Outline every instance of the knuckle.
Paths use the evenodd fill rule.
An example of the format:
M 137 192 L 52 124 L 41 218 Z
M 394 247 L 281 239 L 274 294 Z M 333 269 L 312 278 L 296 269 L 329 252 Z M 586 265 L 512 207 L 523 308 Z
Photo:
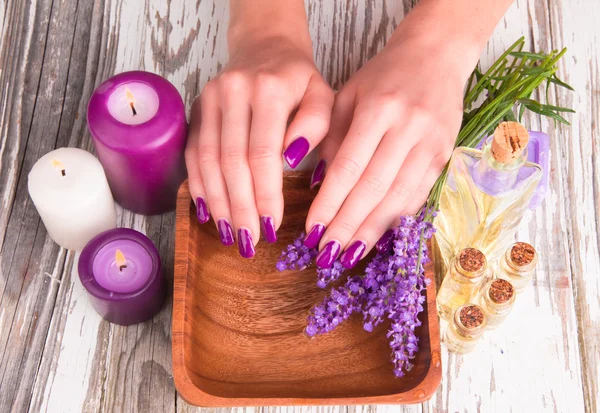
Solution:
M 204 163 L 219 163 L 218 148 L 213 145 L 201 145 L 198 149 L 196 155 L 199 162 Z
M 354 160 L 347 156 L 343 156 L 335 162 L 332 166 L 331 172 L 335 175 L 341 180 L 356 180 L 359 176 L 361 169 L 359 164 Z
M 403 201 L 407 200 L 411 196 L 413 192 L 409 186 L 403 183 L 399 183 L 395 185 L 394 185 L 391 192 L 394 197 L 398 200 Z
M 215 99 L 217 90 L 216 80 L 212 80 L 207 83 L 204 87 L 200 96 L 195 99 L 193 106 L 197 108 L 202 106 L 211 101 Z
M 247 76 L 243 72 L 236 70 L 231 70 L 222 73 L 217 79 L 218 79 L 220 90 L 224 93 L 229 95 L 232 94 L 238 95 L 242 89 L 243 89 L 248 85 Z
M 228 175 L 232 175 L 241 170 L 245 162 L 245 152 L 238 150 L 224 150 L 221 156 L 221 166 L 224 173 Z
M 252 211 L 253 208 L 250 204 L 241 202 L 236 202 L 232 201 L 231 204 L 231 211 L 234 216 L 245 216 L 249 215 Z
M 384 183 L 378 178 L 374 176 L 366 178 L 362 180 L 362 187 L 365 192 L 370 195 L 376 197 L 380 198 L 385 194 L 386 190 Z
M 268 145 L 259 145 L 250 148 L 249 153 L 249 160 L 251 164 L 260 164 L 267 160 L 278 159 L 280 155 L 278 151 L 277 151 L 272 147 Z
M 350 237 L 356 233 L 357 228 L 358 227 L 349 221 L 344 219 L 336 223 L 336 225 L 339 231 L 343 232 L 345 235 L 349 235 Z

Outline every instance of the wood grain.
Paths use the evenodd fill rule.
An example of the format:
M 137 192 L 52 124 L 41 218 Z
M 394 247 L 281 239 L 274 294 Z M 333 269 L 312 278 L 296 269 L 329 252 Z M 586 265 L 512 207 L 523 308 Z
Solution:
M 313 305 L 323 300 L 327 290 L 317 288 L 315 269 L 281 273 L 274 268 L 281 251 L 302 232 L 307 212 L 316 193 L 306 190 L 310 183 L 310 172 L 290 172 L 284 178 L 284 197 L 286 204 L 286 214 L 278 233 L 279 242 L 262 246 L 252 260 L 241 258 L 236 250 L 222 245 L 215 225 L 199 225 L 187 183 L 180 188 L 177 209 L 173 322 L 173 349 L 174 379 L 180 394 L 191 403 L 203 406 L 221 406 L 318 404 L 414 403 L 428 399 L 435 391 L 441 378 L 439 326 L 435 306 L 435 284 L 430 284 L 427 291 L 427 306 L 421 318 L 423 324 L 416 332 L 420 349 L 414 361 L 414 367 L 401 379 L 395 379 L 391 371 L 389 342 L 386 337 L 387 328 L 380 328 L 371 334 L 364 333 L 360 317 L 353 317 L 330 334 L 310 340 L 303 333 L 308 312 Z M 432 264 L 426 267 L 427 277 L 432 278 Z M 364 264 L 352 271 L 358 275 L 364 270 Z
M 27 195 L 26 178 L 31 166 L 44 153 L 62 145 L 92 149 L 84 120 L 85 108 L 94 87 L 114 73 L 135 68 L 157 72 L 176 84 L 188 107 L 203 85 L 227 63 L 226 34 L 228 14 L 225 0 L 144 1 L 128 0 L 9 0 L 0 3 L 0 411 L 62 412 L 193 411 L 175 392 L 172 378 L 170 348 L 170 304 L 151 322 L 124 329 L 101 321 L 88 304 L 74 272 L 78 256 L 58 248 L 49 239 Z M 567 128 L 531 115 L 525 125 L 547 131 L 553 139 L 550 190 L 545 202 L 523 227 L 519 238 L 533 242 L 543 257 L 533 285 L 502 329 L 485 338 L 476 353 L 464 357 L 449 355 L 443 350 L 444 378 L 435 398 L 426 403 L 400 409 L 388 406 L 264 409 L 271 411 L 413 411 L 452 412 L 457 411 L 600 412 L 599 384 L 600 370 L 600 249 L 598 207 L 600 200 L 599 131 L 599 47 L 600 3 L 586 0 L 517 0 L 499 25 L 482 57 L 485 66 L 520 35 L 525 35 L 532 49 L 570 48 L 559 73 L 577 89 L 575 94 L 551 87 L 550 98 L 577 110 Z M 412 0 L 306 0 L 317 65 L 336 89 L 383 45 L 413 4 Z M 174 214 L 146 219 L 120 210 L 119 223 L 145 232 L 157 245 L 172 275 Z

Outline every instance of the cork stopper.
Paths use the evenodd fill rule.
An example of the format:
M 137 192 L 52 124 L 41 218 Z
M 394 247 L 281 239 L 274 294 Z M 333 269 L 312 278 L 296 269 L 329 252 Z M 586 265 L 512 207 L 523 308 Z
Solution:
M 484 322 L 485 318 L 484 314 L 482 310 L 479 306 L 473 304 L 465 306 L 461 309 L 459 314 L 460 322 L 468 329 L 473 329 L 481 326 Z
M 514 289 L 511 283 L 503 279 L 495 279 L 491 284 L 488 292 L 490 299 L 494 302 L 498 304 L 502 304 L 507 302 L 513 297 L 514 293 Z
M 517 122 L 503 122 L 499 124 L 494 133 L 491 145 L 491 153 L 495 160 L 501 163 L 510 163 L 521 156 L 529 141 L 529 135 L 524 126 Z
M 518 242 L 513 245 L 510 251 L 510 257 L 512 261 L 516 266 L 520 267 L 524 267 L 529 265 L 533 262 L 535 258 L 536 252 L 535 248 L 529 244 L 524 242 Z
M 477 249 L 473 248 L 465 248 L 459 253 L 458 258 L 458 262 L 461 268 L 468 273 L 472 273 L 475 277 L 487 267 L 487 262 L 485 256 L 482 252 Z

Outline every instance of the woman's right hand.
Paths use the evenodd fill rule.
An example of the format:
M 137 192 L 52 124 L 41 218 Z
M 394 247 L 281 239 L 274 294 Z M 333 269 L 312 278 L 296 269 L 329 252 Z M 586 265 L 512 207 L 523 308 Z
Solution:
M 207 83 L 201 94 L 193 103 L 186 155 L 190 192 L 196 204 L 198 218 L 201 223 L 206 223 L 212 214 L 223 244 L 232 245 L 237 237 L 240 253 L 245 258 L 253 257 L 261 229 L 267 242 L 275 242 L 277 230 L 281 224 L 284 206 L 282 191 L 283 166 L 281 155 L 293 169 L 322 139 L 328 131 L 334 94 L 315 66 L 308 32 L 303 36 L 269 36 L 266 29 L 256 36 L 230 36 L 230 61 L 219 75 Z

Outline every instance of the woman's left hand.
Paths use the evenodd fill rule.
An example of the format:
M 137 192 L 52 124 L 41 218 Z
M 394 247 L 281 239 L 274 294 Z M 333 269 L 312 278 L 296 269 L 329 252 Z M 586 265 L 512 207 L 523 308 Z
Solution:
M 401 215 L 416 213 L 427 198 L 429 192 L 451 155 L 462 118 L 462 92 L 473 65 L 463 62 L 450 45 L 433 42 L 413 32 L 403 32 L 399 29 L 397 38 L 393 38 L 383 50 L 354 75 L 338 94 L 336 98 L 329 132 L 320 149 L 320 157 L 326 166 L 326 174 L 319 192 L 310 209 L 306 224 L 308 234 L 306 243 L 310 246 L 320 245 L 320 253 L 316 260 L 318 267 L 329 268 L 343 250 L 340 260 L 345 267 L 351 268 L 369 251 Z

